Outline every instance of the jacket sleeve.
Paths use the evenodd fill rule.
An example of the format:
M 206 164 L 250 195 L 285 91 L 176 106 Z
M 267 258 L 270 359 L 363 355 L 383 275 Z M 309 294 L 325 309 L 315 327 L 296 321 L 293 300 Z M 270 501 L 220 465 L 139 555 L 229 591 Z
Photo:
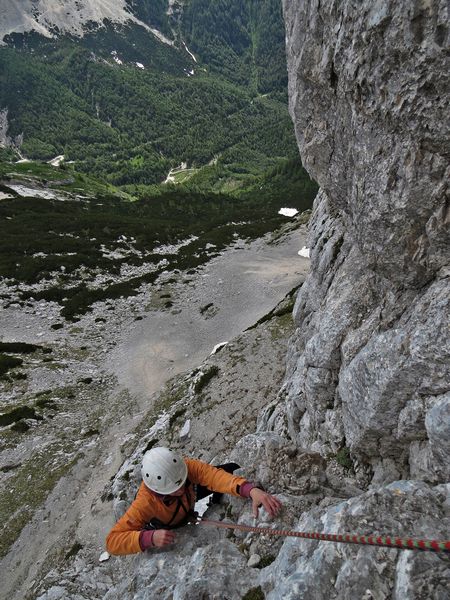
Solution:
M 188 476 L 191 481 L 196 484 L 200 484 L 215 492 L 226 493 L 236 496 L 240 496 L 239 487 L 246 483 L 246 479 L 227 473 L 225 470 L 217 468 L 196 459 L 185 459 L 188 469 Z
M 146 523 L 152 519 L 155 515 L 146 493 L 142 484 L 135 499 L 124 515 L 120 518 L 111 530 L 106 539 L 106 548 L 109 553 L 115 555 L 124 555 L 142 552 L 139 542 L 140 533 Z

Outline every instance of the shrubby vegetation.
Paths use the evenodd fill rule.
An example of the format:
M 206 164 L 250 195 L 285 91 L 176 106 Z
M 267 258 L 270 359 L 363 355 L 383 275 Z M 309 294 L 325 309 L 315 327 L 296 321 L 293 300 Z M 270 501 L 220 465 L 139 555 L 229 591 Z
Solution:
M 9 369 L 19 366 L 23 363 L 23 360 L 19 358 L 9 356 L 0 352 L 0 378 L 7 373 Z
M 0 202 L 0 275 L 14 282 L 32 283 L 49 281 L 44 291 L 23 293 L 23 300 L 31 296 L 59 302 L 62 307 L 62 315 L 69 319 L 89 309 L 94 301 L 135 294 L 141 283 L 154 281 L 162 270 L 194 268 L 210 258 L 211 252 L 204 249 L 207 244 L 214 244 L 216 253 L 231 242 L 236 234 L 244 238 L 254 238 L 277 228 L 286 219 L 276 213 L 287 203 L 301 211 L 310 208 L 316 187 L 296 159 L 275 167 L 265 176 L 248 178 L 246 189 L 228 195 L 203 191 L 200 186 L 160 186 L 154 194 L 154 188 L 139 188 L 139 200 L 130 202 L 108 192 L 108 187 L 95 187 L 96 198 L 88 199 L 90 179 L 85 180 L 81 199 L 54 200 L 17 197 Z M 168 263 L 150 272 L 118 282 L 116 276 L 124 265 L 158 264 L 163 256 L 151 252 L 158 245 L 175 243 L 190 236 L 199 238 L 175 254 L 164 255 Z M 14 169 L 35 174 L 57 173 L 61 170 L 33 163 L 19 165 L 0 165 L 7 191 L 8 176 L 16 177 Z M 94 286 L 95 274 L 101 272 L 110 274 L 111 279 L 99 288 Z M 63 185 L 48 176 L 47 183 L 57 189 L 74 189 L 74 182 Z M 69 180 L 80 183 L 79 175 L 67 166 L 64 175 L 72 174 Z M 122 251 L 124 257 L 110 256 L 105 250 Z M 129 253 L 130 243 L 135 252 Z
M 19 157 L 17 153 L 14 149 L 6 147 L 1 147 L 0 145 L 0 162 L 3 161 L 13 161 L 18 160 Z
M 193 387 L 195 393 L 199 394 L 208 384 L 211 379 L 219 374 L 219 367 L 216 365 L 212 365 L 207 367 L 205 371 L 201 373 L 199 377 L 195 383 Z

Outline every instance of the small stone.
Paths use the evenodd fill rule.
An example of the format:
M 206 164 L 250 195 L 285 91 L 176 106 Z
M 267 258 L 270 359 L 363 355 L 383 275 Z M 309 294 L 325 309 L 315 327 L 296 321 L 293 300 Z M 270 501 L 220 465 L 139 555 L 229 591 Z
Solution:
M 249 558 L 247 565 L 249 567 L 255 567 L 260 563 L 261 559 L 260 555 L 256 554 L 252 554 Z
M 106 551 L 102 553 L 99 558 L 99 562 L 104 562 L 110 559 L 110 554 Z
M 190 423 L 191 423 L 190 419 L 187 419 L 182 428 L 180 431 L 179 436 L 180 440 L 186 439 L 189 435 L 190 431 Z

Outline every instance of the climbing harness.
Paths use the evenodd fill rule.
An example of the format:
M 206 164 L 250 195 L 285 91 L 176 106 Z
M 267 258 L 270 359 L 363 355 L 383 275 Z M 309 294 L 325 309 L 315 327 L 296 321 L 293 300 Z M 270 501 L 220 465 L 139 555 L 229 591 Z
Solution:
M 230 523 L 221 521 L 206 519 L 200 517 L 196 523 L 227 529 L 237 529 L 243 531 L 259 533 L 265 535 L 296 537 L 314 540 L 325 541 L 339 543 L 345 543 L 389 547 L 404 550 L 412 550 L 442 552 L 450 553 L 450 540 L 443 541 L 393 537 L 387 536 L 345 534 L 332 534 L 312 532 L 300 532 L 288 530 L 282 530 Z
M 198 518 L 198 513 L 191 509 L 190 506 L 195 498 L 195 492 L 189 479 L 186 479 L 185 484 L 185 491 L 187 503 L 186 507 L 181 496 L 175 497 L 166 496 L 161 498 L 161 500 L 167 507 L 175 503 L 175 509 L 169 521 L 168 522 L 164 522 L 156 518 L 153 518 L 143 526 L 147 530 L 170 529 L 177 529 L 191 523 L 195 523 Z M 181 509 L 184 513 L 184 517 L 174 525 L 173 522 Z

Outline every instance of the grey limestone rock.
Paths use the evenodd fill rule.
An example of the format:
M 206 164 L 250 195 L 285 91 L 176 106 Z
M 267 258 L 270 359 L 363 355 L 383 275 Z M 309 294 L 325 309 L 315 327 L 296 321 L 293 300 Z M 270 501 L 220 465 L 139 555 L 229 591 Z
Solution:
M 377 482 L 412 476 L 435 483 L 447 481 L 448 469 L 445 416 L 448 412 L 450 379 L 449 304 L 450 217 L 447 194 L 449 121 L 444 117 L 450 70 L 445 46 L 448 39 L 448 4 L 441 0 L 419 3 L 401 2 L 305 2 L 284 0 L 291 112 L 304 165 L 322 187 L 315 202 L 310 232 L 311 272 L 298 295 L 293 314 L 298 328 L 291 341 L 285 385 L 287 430 L 299 446 L 326 454 L 347 446 L 356 461 L 370 466 Z
M 322 485 L 326 483 L 327 478 L 325 473 L 326 461 L 317 453 L 305 452 L 288 443 L 286 439 L 271 432 L 261 432 L 257 434 L 250 434 L 240 440 L 231 455 L 232 459 L 246 466 L 245 475 L 250 481 L 259 482 L 268 490 L 290 493 L 301 496 L 311 493 L 319 492 Z
M 115 589 L 106 594 L 105 600 L 152 600 L 157 597 L 166 600 L 201 600 L 205 598 L 213 600 L 221 600 L 225 598 L 238 598 L 254 585 L 257 576 L 252 576 L 253 569 L 247 569 L 247 560 L 232 542 L 224 539 L 217 539 L 210 545 L 201 542 L 202 534 L 205 539 L 207 534 L 211 536 L 209 529 L 206 534 L 203 530 L 183 544 L 182 551 L 165 550 L 142 556 L 137 562 L 132 584 L 127 583 L 128 593 L 123 589 Z
M 441 213 L 444 203 L 448 122 L 445 118 L 449 71 L 445 48 L 448 40 L 448 6 L 445 0 L 412 3 L 408 0 L 391 3 L 386 0 L 359 2 L 352 0 L 336 3 L 331 0 L 305 3 L 299 0 L 284 0 L 286 23 L 290 105 L 302 157 L 306 167 L 332 200 L 331 216 L 341 213 L 352 236 L 375 271 L 400 284 L 428 281 L 439 263 L 446 264 L 448 257 L 446 250 L 442 255 L 433 248 L 439 246 L 447 212 Z
M 274 563 L 261 573 L 261 584 L 268 600 L 309 598 L 315 600 L 327 599 L 352 600 L 356 598 L 396 599 L 405 598 L 446 598 L 449 571 L 448 562 L 444 557 L 432 554 L 347 544 L 337 544 L 290 538 L 284 544 Z M 450 523 L 445 503 L 449 498 L 448 485 L 433 489 L 424 483 L 397 481 L 388 486 L 375 489 L 360 496 L 331 506 L 326 510 L 316 508 L 302 516 L 297 525 L 298 531 L 315 531 L 331 533 L 388 534 L 403 537 L 415 536 L 444 538 Z

